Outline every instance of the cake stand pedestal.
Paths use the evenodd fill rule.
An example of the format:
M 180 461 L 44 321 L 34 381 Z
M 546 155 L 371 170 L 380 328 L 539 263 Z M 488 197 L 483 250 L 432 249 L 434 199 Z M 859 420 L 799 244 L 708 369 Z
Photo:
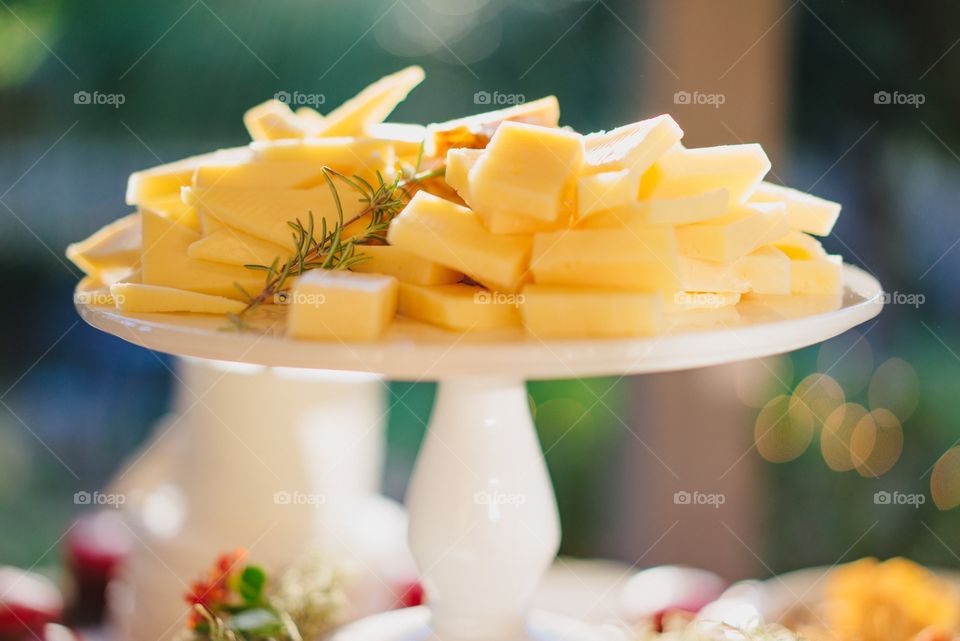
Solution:
M 781 353 L 823 341 L 875 316 L 882 307 L 882 291 L 877 280 L 856 268 L 844 266 L 844 295 L 836 297 L 748 297 L 735 308 L 706 313 L 688 312 L 671 319 L 669 332 L 650 338 L 595 340 L 542 340 L 516 332 L 457 335 L 400 318 L 380 341 L 366 343 L 306 342 L 287 339 L 276 325 L 255 332 L 222 332 L 223 320 L 163 315 L 123 315 L 111 309 L 78 306 L 87 323 L 157 351 L 275 366 L 334 369 L 378 373 L 395 379 L 440 381 L 438 396 L 407 499 L 410 518 L 409 544 L 425 586 L 429 606 L 372 616 L 341 629 L 333 641 L 517 641 L 521 639 L 587 641 L 610 639 L 613 632 L 558 615 L 528 610 L 532 593 L 559 547 L 560 533 L 555 499 L 529 411 L 523 380 L 648 373 L 713 365 Z

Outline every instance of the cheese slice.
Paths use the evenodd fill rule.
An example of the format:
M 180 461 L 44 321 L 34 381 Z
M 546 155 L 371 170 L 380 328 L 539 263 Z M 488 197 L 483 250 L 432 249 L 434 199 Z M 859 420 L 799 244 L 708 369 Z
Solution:
M 425 150 L 425 141 L 427 133 L 426 127 L 420 124 L 392 123 L 381 122 L 366 126 L 364 135 L 377 140 L 387 141 L 392 145 L 398 158 L 413 164 L 421 154 L 421 150 Z
M 103 227 L 85 240 L 68 245 L 65 256 L 85 273 L 107 285 L 128 274 L 134 270 L 140 259 L 141 233 L 141 220 L 139 214 L 135 213 L 123 217 Z
M 700 223 L 676 227 L 676 235 L 681 254 L 695 258 L 717 261 L 723 263 L 731 263 L 761 246 L 773 243 L 787 234 L 784 206 L 780 204 L 769 203 L 739 206 L 725 216 Z
M 683 131 L 671 117 L 667 114 L 623 126 L 610 131 L 590 134 L 585 137 L 585 171 L 592 173 L 623 169 L 628 169 L 639 175 L 647 171 L 656 160 L 682 139 Z
M 180 192 L 145 200 L 138 205 L 140 210 L 149 210 L 173 221 L 187 226 L 198 231 L 201 225 L 200 218 L 196 208 L 183 202 Z
M 188 254 L 189 246 L 201 238 L 198 232 L 149 211 L 143 211 L 142 216 L 142 283 L 191 291 L 242 300 L 244 297 L 239 287 L 251 295 L 255 294 L 262 288 L 264 279 L 262 272 L 224 264 L 190 258 Z
M 724 188 L 686 197 L 655 199 L 637 202 L 595 214 L 577 223 L 578 228 L 615 228 L 636 225 L 683 225 L 706 221 L 721 217 L 729 211 L 729 202 L 728 193 Z
M 315 235 L 319 236 L 322 220 L 326 220 L 328 229 L 332 229 L 339 221 L 335 199 L 329 187 L 323 186 L 307 190 L 291 189 L 240 189 L 215 187 L 211 188 L 185 190 L 185 199 L 196 206 L 203 217 L 211 217 L 226 225 L 286 248 L 293 249 L 292 231 L 288 223 L 299 220 L 305 227 L 312 213 L 315 227 Z M 344 221 L 350 221 L 364 211 L 366 205 L 357 198 L 348 196 L 350 189 L 338 186 Z
M 768 182 L 761 182 L 750 196 L 750 202 L 783 202 L 786 206 L 787 225 L 792 229 L 820 236 L 825 236 L 829 235 L 840 214 L 841 208 L 840 204 L 810 194 L 786 187 L 772 184 Z
M 270 266 L 276 260 L 279 265 L 285 263 L 294 253 L 289 249 L 227 226 L 223 226 L 212 233 L 201 238 L 190 245 L 187 252 L 189 257 L 236 266 L 255 265 Z
M 351 271 L 366 273 L 376 273 L 394 276 L 402 283 L 410 283 L 420 285 L 437 285 L 455 283 L 463 279 L 464 275 L 461 273 L 397 247 L 389 245 L 364 245 L 357 248 L 356 255 L 365 259 L 350 266 Z
M 744 293 L 750 291 L 750 282 L 741 276 L 736 267 L 740 263 L 727 264 L 693 258 L 686 256 L 682 256 L 678 259 L 680 274 L 680 282 L 682 290 L 689 292 L 731 292 Z
M 831 255 L 824 258 L 790 260 L 790 293 L 806 295 L 836 295 L 842 292 L 842 258 L 838 255 Z
M 314 108 L 307 106 L 302 106 L 295 109 L 295 114 L 299 117 L 300 121 L 307 131 L 308 135 L 312 135 L 312 133 L 322 127 L 324 120 L 324 116 Z
M 79 305 L 100 306 L 115 307 L 115 302 L 108 286 L 96 278 L 88 275 L 82 278 L 75 289 L 74 296 L 74 304 Z
M 238 313 L 245 308 L 245 303 L 224 297 L 205 294 L 174 288 L 132 283 L 118 283 L 110 286 L 110 293 L 114 300 L 117 308 L 122 311 L 139 313 L 154 312 L 185 312 L 215 314 Z
M 377 172 L 387 175 L 393 171 L 396 160 L 393 144 L 389 141 L 369 138 L 326 138 L 295 140 L 285 140 L 251 143 L 250 147 L 257 161 L 296 161 L 321 167 L 326 166 L 346 175 L 360 174 L 366 178 L 375 176 Z
M 402 315 L 451 330 L 458 331 L 487 330 L 520 326 L 518 295 L 493 292 L 484 288 L 465 284 L 451 284 L 430 286 L 400 283 L 398 312 Z
M 179 194 L 182 186 L 190 186 L 193 174 L 198 167 L 204 164 L 234 162 L 238 163 L 250 160 L 252 156 L 251 152 L 246 146 L 221 150 L 191 157 L 133 173 L 128 179 L 126 195 L 126 204 L 135 205 L 147 200 L 160 197 Z
M 750 285 L 750 291 L 755 294 L 786 295 L 790 293 L 791 287 L 791 261 L 783 252 L 771 246 L 759 248 L 737 260 L 733 267 L 737 276 Z
M 305 273 L 297 279 L 288 296 L 287 333 L 296 338 L 339 340 L 374 340 L 380 337 L 389 325 L 396 314 L 398 297 L 398 281 L 391 276 L 314 269 Z
M 569 201 L 574 190 L 575 182 L 583 162 L 584 149 L 582 136 L 569 131 L 505 121 L 497 130 L 484 153 L 475 163 L 469 173 L 469 191 L 471 203 L 476 210 L 495 211 L 552 222 L 562 219 L 562 213 L 569 210 Z
M 363 135 L 369 126 L 383 121 L 425 77 L 423 69 L 418 66 L 412 66 L 384 77 L 367 87 L 358 94 L 327 115 L 320 126 L 312 132 L 313 135 L 327 137 Z
M 599 212 L 603 212 L 633 204 L 637 199 L 637 194 L 639 187 L 640 174 L 629 169 L 620 169 L 581 176 L 577 181 L 577 197 L 576 216 L 577 220 L 581 220 Z
M 512 121 L 548 127 L 557 127 L 559 123 L 559 104 L 555 96 L 548 96 L 541 99 L 493 111 L 481 113 L 440 123 L 431 124 L 427 128 L 426 150 L 428 155 L 443 156 L 451 148 L 485 148 L 501 123 Z
M 253 140 L 274 140 L 290 138 L 302 138 L 307 132 L 303 122 L 290 108 L 287 104 L 276 99 L 271 99 L 252 108 L 245 112 L 243 119 L 244 124 Z
M 192 184 L 194 188 L 228 187 L 237 188 L 307 188 L 320 185 L 323 181 L 323 163 L 299 161 L 267 161 L 236 164 L 212 164 L 199 167 L 193 175 Z
M 444 177 L 447 184 L 451 186 L 466 203 L 470 204 L 468 176 L 471 168 L 483 153 L 481 149 L 457 148 L 448 150 L 446 157 L 446 167 Z
M 520 308 L 523 324 L 527 332 L 538 339 L 558 338 L 609 337 L 623 337 L 653 335 L 662 331 L 664 325 L 663 312 L 663 299 L 661 295 L 638 292 L 605 290 L 597 288 L 580 288 L 534 284 L 528 284 L 522 291 L 522 302 Z
M 468 209 L 424 192 L 418 192 L 404 210 L 391 223 L 387 238 L 389 244 L 462 273 L 494 290 L 515 293 L 527 278 L 527 268 L 530 255 L 531 238 L 519 235 L 494 235 L 484 228 L 478 216 Z
M 803 259 L 826 258 L 828 254 L 819 241 L 812 237 L 802 232 L 792 230 L 772 244 L 782 251 L 791 259 Z
M 759 144 L 743 144 L 691 149 L 676 145 L 657 160 L 644 176 L 640 188 L 639 196 L 641 200 L 656 198 L 675 198 L 695 195 L 718 189 L 727 189 L 731 203 L 743 203 L 762 180 L 771 167 L 770 161 Z
M 530 265 L 534 283 L 546 285 L 577 286 L 664 292 L 672 295 L 680 286 L 676 241 L 672 230 L 664 227 L 638 227 L 621 230 L 600 229 L 596 230 L 566 230 L 535 235 Z

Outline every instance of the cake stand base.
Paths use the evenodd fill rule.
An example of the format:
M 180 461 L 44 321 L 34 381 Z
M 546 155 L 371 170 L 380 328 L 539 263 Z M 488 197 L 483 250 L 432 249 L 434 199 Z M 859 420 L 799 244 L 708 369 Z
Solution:
M 430 613 L 428 607 L 415 607 L 369 617 L 342 628 L 331 637 L 330 641 L 625 641 L 628 637 L 623 631 L 610 626 L 599 627 L 560 615 L 536 610 L 531 612 L 526 623 L 513 630 L 503 630 L 492 635 L 452 637 L 432 630 L 430 624 Z

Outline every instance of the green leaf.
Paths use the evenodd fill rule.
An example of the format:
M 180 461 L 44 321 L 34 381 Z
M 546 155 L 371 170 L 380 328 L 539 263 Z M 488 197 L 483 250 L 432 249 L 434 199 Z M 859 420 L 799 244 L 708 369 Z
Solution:
M 261 603 L 266 582 L 266 574 L 262 568 L 252 565 L 245 567 L 240 575 L 237 590 L 246 603 L 253 605 Z

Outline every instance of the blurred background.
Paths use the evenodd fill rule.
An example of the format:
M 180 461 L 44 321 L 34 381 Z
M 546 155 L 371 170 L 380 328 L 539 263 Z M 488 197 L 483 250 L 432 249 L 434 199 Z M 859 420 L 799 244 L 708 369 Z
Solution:
M 105 485 L 126 455 L 145 440 L 170 401 L 169 361 L 92 329 L 78 320 L 70 296 L 80 273 L 62 257 L 66 246 L 125 213 L 124 184 L 131 171 L 248 140 L 240 118 L 245 109 L 282 91 L 322 96 L 324 113 L 378 77 L 412 63 L 424 66 L 428 80 L 389 118 L 397 122 L 434 122 L 488 109 L 482 94 L 522 101 L 557 94 L 564 124 L 586 133 L 670 111 L 686 131 L 687 146 L 761 141 L 775 163 L 772 179 L 844 203 L 840 222 L 825 246 L 879 278 L 892 298 L 880 318 L 818 347 L 759 362 L 658 376 L 531 383 L 529 389 L 562 513 L 564 555 L 610 557 L 642 566 L 668 562 L 704 566 L 735 580 L 871 555 L 905 555 L 933 565 L 960 566 L 955 544 L 960 515 L 951 509 L 958 499 L 955 457 L 942 458 L 960 437 L 959 216 L 960 4 L 814 0 L 462 0 L 387 0 L 247 2 L 192 0 L 152 3 L 4 0 L 0 5 L 0 276 L 6 294 L 0 334 L 0 564 L 56 566 L 60 536 L 80 510 L 73 493 Z M 890 429 L 904 439 L 885 453 L 880 478 L 834 462 L 818 436 L 756 442 L 778 420 L 791 394 L 810 394 L 810 374 L 830 376 L 827 397 L 891 411 Z M 435 391 L 430 384 L 392 384 L 391 394 L 405 399 L 390 416 L 385 492 L 402 498 Z M 719 507 L 682 505 L 675 492 L 723 495 Z M 77 91 L 115 96 L 104 104 L 74 99 Z M 882 492 L 924 499 L 884 501 Z

